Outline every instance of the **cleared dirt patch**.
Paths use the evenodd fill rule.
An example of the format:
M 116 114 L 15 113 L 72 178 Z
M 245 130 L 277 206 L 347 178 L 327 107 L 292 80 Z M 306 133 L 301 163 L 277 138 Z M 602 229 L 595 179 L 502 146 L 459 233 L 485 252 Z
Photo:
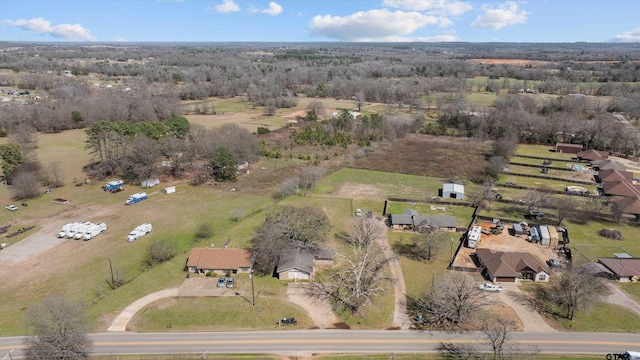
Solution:
M 486 158 L 490 150 L 490 144 L 455 138 L 439 138 L 428 136 L 412 134 L 389 145 L 365 158 L 357 160 L 353 165 L 354 168 L 436 177 L 448 179 L 477 179 L 482 177 L 485 167 L 490 166 Z

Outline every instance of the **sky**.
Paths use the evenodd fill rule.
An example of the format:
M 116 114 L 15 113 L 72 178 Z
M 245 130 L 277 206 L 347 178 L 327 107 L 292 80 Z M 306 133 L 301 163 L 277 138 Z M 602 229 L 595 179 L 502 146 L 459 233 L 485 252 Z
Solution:
M 344 42 L 536 42 L 640 42 L 640 0 L 529 0 L 523 1 L 427 0 L 135 0 L 0 0 L 0 41 L 75 42 Z

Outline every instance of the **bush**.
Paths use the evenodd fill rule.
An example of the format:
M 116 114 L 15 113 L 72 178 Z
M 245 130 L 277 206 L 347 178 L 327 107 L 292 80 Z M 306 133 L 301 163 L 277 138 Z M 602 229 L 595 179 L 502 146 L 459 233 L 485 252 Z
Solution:
M 205 239 L 211 237 L 213 234 L 213 230 L 211 224 L 207 223 L 203 224 L 201 224 L 197 229 L 195 235 L 196 239 Z
M 207 272 L 205 276 L 208 277 L 218 277 L 218 274 L 215 272 Z
M 615 229 L 602 229 L 597 233 L 601 236 L 610 239 L 619 240 L 623 240 L 623 237 L 620 231 Z
M 156 240 L 148 245 L 147 250 L 147 257 L 146 262 L 151 266 L 162 263 L 169 260 L 175 256 L 175 245 L 171 241 L 167 240 Z
M 259 126 L 257 129 L 257 133 L 260 134 L 268 134 L 272 131 L 267 128 L 268 127 Z

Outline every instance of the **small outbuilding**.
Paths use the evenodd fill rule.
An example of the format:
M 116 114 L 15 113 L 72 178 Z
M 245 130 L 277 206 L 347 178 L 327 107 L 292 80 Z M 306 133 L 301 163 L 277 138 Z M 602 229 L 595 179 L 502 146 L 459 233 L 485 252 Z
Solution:
M 464 185 L 455 183 L 444 183 L 439 195 L 444 198 L 464 199 Z
M 584 145 L 579 144 L 557 143 L 555 147 L 556 152 L 561 153 L 577 154 L 581 152 L 582 152 L 583 146 Z

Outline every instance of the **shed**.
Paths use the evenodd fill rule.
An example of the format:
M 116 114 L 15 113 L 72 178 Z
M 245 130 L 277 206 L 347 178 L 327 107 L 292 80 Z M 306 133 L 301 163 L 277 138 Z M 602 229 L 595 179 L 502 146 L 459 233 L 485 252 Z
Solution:
M 141 182 L 141 186 L 144 188 L 150 188 L 159 184 L 160 182 L 160 180 L 156 178 L 150 178 Z
M 521 225 L 519 224 L 513 224 L 514 234 L 516 236 L 523 235 L 523 229 Z
M 557 143 L 555 149 L 556 147 L 556 152 L 560 153 L 564 153 L 577 154 L 581 152 L 582 152 L 583 146 L 579 144 L 558 143 Z
M 544 225 L 540 225 L 539 227 L 540 241 L 541 245 L 550 245 L 550 236 L 548 226 Z
M 540 236 L 537 228 L 535 227 L 531 227 L 529 233 L 530 231 L 530 241 L 533 242 L 540 242 Z
M 167 187 L 163 189 L 163 192 L 167 194 L 175 193 L 176 189 L 176 187 L 174 186 L 169 186 L 171 187 Z
M 464 197 L 464 185 L 455 183 L 444 183 L 442 189 L 440 189 L 440 196 L 444 198 L 463 199 Z
M 559 240 L 559 235 L 557 231 L 555 226 L 547 226 L 549 234 L 550 240 L 549 246 L 556 247 L 558 246 Z

